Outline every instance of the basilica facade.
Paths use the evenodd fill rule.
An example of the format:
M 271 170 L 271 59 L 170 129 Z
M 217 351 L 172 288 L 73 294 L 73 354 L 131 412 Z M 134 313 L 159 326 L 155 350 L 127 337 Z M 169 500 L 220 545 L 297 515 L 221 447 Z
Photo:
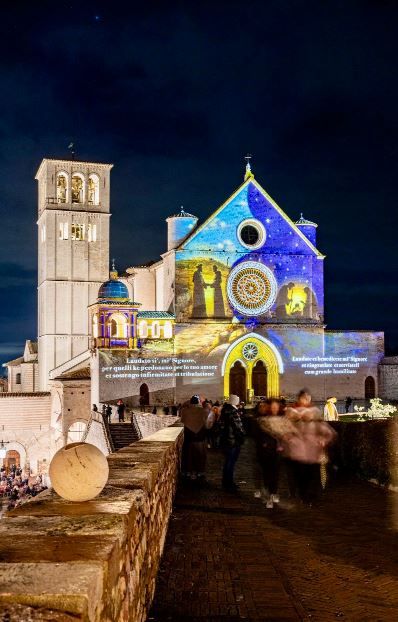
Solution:
M 325 256 L 317 248 L 317 224 L 301 216 L 294 223 L 258 183 L 248 164 L 243 182 L 224 203 L 200 225 L 196 216 L 183 210 L 167 218 L 168 247 L 160 259 L 146 266 L 131 266 L 119 280 L 113 273 L 113 278 L 126 287 L 124 304 L 130 304 L 130 316 L 117 306 L 117 296 L 112 303 L 120 315 L 106 311 L 114 328 L 100 315 L 94 315 L 93 334 L 97 335 L 101 325 L 101 334 L 94 338 L 91 364 L 96 395 L 101 402 L 121 397 L 135 405 L 140 398 L 149 403 L 180 402 L 195 394 L 221 400 L 233 392 L 248 404 L 262 397 L 281 396 L 292 398 L 302 386 L 309 386 L 316 400 L 325 400 L 330 394 L 342 399 L 348 395 L 362 398 L 377 395 L 378 365 L 384 354 L 384 338 L 382 333 L 354 331 L 341 332 L 327 331 L 324 321 L 324 292 L 323 267 Z M 125 336 L 123 341 L 108 343 L 112 333 Z
M 329 397 L 361 399 L 379 394 L 378 366 L 384 354 L 384 333 L 355 331 L 328 331 L 325 325 L 323 266 L 325 259 L 317 244 L 317 225 L 302 215 L 294 222 L 257 182 L 248 163 L 243 182 L 203 223 L 183 209 L 166 216 L 167 247 L 162 255 L 144 266 L 133 263 L 118 274 L 113 265 L 109 272 L 110 164 L 66 160 L 44 159 L 38 170 L 38 342 L 27 341 L 23 356 L 5 364 L 8 369 L 8 390 L 0 400 L 0 420 L 6 438 L 8 427 L 15 447 L 31 446 L 29 462 L 45 463 L 59 446 L 76 438 L 90 415 L 90 404 L 114 403 L 121 398 L 130 405 L 180 403 L 194 394 L 220 401 L 233 392 L 249 405 L 262 397 L 279 396 L 290 398 L 305 385 L 319 402 Z M 22 420 L 11 427 L 8 414 L 17 398 Z M 30 440 L 40 436 L 40 445 Z

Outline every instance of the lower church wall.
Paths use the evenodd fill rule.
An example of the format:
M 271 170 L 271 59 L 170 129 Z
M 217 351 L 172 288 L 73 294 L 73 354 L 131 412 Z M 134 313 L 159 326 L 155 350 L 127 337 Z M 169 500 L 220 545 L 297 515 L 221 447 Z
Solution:
M 370 376 L 374 382 L 374 391 L 377 396 L 377 367 L 384 353 L 384 338 L 382 333 L 360 332 L 327 332 L 321 325 L 273 324 L 263 325 L 213 321 L 177 324 L 174 343 L 148 340 L 140 350 L 99 350 L 97 370 L 100 401 L 112 401 L 122 398 L 136 407 L 144 384 L 149 389 L 150 403 L 163 402 L 182 402 L 195 394 L 215 400 L 223 400 L 231 391 L 247 402 L 253 396 L 283 396 L 291 400 L 302 387 L 309 387 L 315 400 L 323 400 L 332 395 L 343 400 L 349 395 L 354 399 L 363 399 L 365 395 L 365 380 Z

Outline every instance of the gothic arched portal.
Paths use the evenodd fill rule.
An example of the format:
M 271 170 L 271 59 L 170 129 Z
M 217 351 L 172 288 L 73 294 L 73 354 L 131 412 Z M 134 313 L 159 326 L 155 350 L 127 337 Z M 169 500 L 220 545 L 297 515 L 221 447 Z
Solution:
M 254 392 L 254 396 L 258 397 L 262 397 L 267 396 L 267 370 L 266 366 L 262 360 L 258 360 L 255 364 L 252 369 L 252 387 Z
M 279 375 L 284 372 L 282 358 L 275 346 L 269 341 L 257 333 L 251 333 L 240 338 L 231 344 L 226 352 L 222 366 L 222 373 L 224 377 L 224 396 L 234 393 L 246 402 L 248 389 L 256 396 L 278 397 L 280 392 L 279 385 Z M 231 391 L 239 385 L 241 393 Z

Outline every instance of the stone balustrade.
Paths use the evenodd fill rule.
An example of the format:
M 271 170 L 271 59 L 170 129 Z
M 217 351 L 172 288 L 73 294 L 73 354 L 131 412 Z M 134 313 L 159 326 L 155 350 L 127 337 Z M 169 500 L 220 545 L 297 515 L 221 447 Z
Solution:
M 74 503 L 63 500 L 52 491 L 46 491 L 38 497 L 7 514 L 0 522 L 0 619 L 10 622 L 56 620 L 60 622 L 83 620 L 89 622 L 141 622 L 145 619 L 153 597 L 158 567 L 163 548 L 177 483 L 183 433 L 181 427 L 173 426 L 162 430 L 108 456 L 110 475 L 108 484 L 98 498 L 84 503 Z

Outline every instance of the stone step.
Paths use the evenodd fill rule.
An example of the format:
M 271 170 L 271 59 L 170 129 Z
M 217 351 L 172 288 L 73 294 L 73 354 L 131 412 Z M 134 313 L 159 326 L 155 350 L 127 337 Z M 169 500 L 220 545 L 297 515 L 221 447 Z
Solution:
M 134 424 L 115 423 L 111 423 L 109 427 L 113 445 L 116 450 L 120 449 L 129 445 L 139 440 L 140 436 Z

